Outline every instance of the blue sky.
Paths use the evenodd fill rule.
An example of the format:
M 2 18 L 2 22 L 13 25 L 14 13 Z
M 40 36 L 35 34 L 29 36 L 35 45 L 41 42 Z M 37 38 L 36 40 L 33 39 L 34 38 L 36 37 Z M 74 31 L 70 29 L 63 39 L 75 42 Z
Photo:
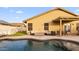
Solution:
M 53 9 L 53 7 L 0 7 L 0 20 L 5 20 L 5 21 L 13 23 L 14 22 L 21 22 L 26 19 L 36 15 L 40 14 L 49 10 Z M 64 7 L 65 9 L 77 14 L 79 14 L 79 8 L 77 7 Z

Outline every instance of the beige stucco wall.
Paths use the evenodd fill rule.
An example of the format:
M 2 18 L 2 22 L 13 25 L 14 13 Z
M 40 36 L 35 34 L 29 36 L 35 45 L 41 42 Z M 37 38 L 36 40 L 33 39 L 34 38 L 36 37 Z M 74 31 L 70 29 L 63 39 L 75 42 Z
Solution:
M 54 20 L 58 17 L 74 17 L 74 15 L 72 15 L 63 11 L 59 10 L 55 10 L 50 12 L 49 12 L 35 18 L 31 19 L 27 21 L 27 25 L 29 23 L 33 23 L 33 28 L 32 32 L 36 33 L 37 32 L 45 32 L 44 27 L 44 23 L 49 23 L 49 31 L 55 31 L 59 30 L 59 25 L 57 24 L 51 23 L 53 19 Z M 27 34 L 29 32 L 27 28 Z M 75 26 L 75 25 L 74 24 L 74 26 Z M 28 29 L 28 26 L 27 27 Z
M 1 25 L 0 23 L 0 35 L 10 35 L 16 33 L 18 31 L 18 27 L 16 27 L 5 25 Z

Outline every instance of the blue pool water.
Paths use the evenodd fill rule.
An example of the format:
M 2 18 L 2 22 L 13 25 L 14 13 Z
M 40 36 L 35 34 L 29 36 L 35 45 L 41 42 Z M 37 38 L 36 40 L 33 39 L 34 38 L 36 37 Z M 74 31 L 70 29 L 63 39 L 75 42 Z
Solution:
M 14 41 L 4 40 L 5 41 L 0 41 L 0 51 L 62 51 L 64 50 L 60 48 L 55 46 L 54 45 L 52 41 L 44 41 L 42 42 L 30 40 L 18 40 Z

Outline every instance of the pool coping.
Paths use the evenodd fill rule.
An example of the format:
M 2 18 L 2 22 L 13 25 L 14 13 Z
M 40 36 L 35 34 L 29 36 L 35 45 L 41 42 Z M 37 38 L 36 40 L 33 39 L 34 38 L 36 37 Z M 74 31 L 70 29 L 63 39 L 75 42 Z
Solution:
M 24 36 L 5 36 L 0 38 L 0 41 L 7 40 L 11 41 L 20 40 L 31 40 L 40 42 L 45 41 L 50 41 L 54 40 L 55 42 L 55 40 L 58 41 L 63 41 L 72 42 L 78 44 L 79 44 L 79 39 L 78 41 L 79 37 L 79 36 L 60 36 L 62 37 L 58 36 L 36 36 L 26 35 Z M 76 40 L 76 38 L 77 38 L 77 39 Z

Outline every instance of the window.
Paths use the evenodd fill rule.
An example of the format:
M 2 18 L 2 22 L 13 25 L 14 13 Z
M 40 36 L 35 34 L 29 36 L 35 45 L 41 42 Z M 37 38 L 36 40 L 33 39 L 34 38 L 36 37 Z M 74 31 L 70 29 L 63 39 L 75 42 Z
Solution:
M 32 31 L 32 23 L 28 23 L 28 31 Z
M 44 23 L 44 30 L 49 30 L 49 24 L 48 23 Z

